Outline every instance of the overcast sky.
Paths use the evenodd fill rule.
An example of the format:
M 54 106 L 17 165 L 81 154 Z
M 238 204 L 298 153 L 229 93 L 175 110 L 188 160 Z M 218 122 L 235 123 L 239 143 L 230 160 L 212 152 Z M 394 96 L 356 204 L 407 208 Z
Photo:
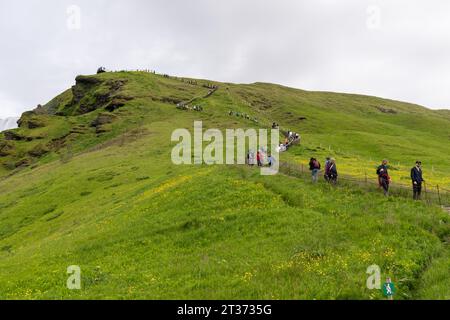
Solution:
M 309 90 L 320 90 L 368 94 L 418 103 L 431 108 L 450 108 L 450 1 L 446 0 L 230 0 L 223 1 L 207 0 L 0 0 L 0 118 L 17 115 L 49 100 L 72 85 L 77 74 L 93 74 L 100 65 L 112 70 L 146 68 L 170 74 L 244 83 L 260 81 L 276 83 Z

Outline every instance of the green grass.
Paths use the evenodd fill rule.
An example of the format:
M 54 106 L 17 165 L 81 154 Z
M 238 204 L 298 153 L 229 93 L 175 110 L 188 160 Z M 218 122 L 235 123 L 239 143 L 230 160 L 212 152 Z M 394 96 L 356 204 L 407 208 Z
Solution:
M 380 292 L 366 289 L 366 268 L 375 263 L 381 267 L 383 277 L 392 277 L 399 290 L 396 299 L 449 299 L 449 215 L 439 208 L 400 197 L 386 199 L 376 192 L 368 192 L 356 185 L 344 184 L 333 188 L 324 183 L 313 185 L 305 180 L 283 175 L 263 178 L 256 169 L 234 166 L 173 166 L 170 161 L 170 135 L 175 128 L 192 128 L 193 120 L 204 120 L 204 128 L 258 127 L 253 122 L 228 115 L 229 110 L 241 111 L 258 117 L 262 126 L 273 121 L 302 134 L 304 144 L 283 155 L 283 159 L 303 163 L 313 155 L 324 157 L 330 153 L 337 157 L 342 173 L 353 175 L 373 171 L 378 159 L 388 157 L 395 165 L 394 178 L 401 181 L 414 160 L 419 156 L 427 168 L 434 164 L 434 174 L 427 170 L 428 181 L 448 187 L 450 174 L 448 155 L 449 119 L 440 114 L 417 106 L 370 97 L 301 91 L 268 84 L 239 85 L 225 84 L 210 98 L 196 100 L 206 110 L 202 113 L 178 111 L 172 103 L 163 102 L 164 98 L 187 100 L 205 95 L 207 89 L 186 82 L 143 73 L 107 73 L 95 77 L 105 80 L 128 79 L 128 83 L 116 94 L 135 97 L 114 113 L 118 115 L 107 132 L 98 135 L 90 124 L 103 109 L 80 115 L 72 115 L 80 106 L 66 107 L 72 92 L 66 92 L 43 108 L 50 114 L 40 115 L 48 125 L 38 129 L 17 129 L 24 136 L 40 135 L 43 139 L 13 142 L 15 152 L 0 159 L 2 164 L 20 159 L 38 143 L 43 144 L 65 135 L 77 126 L 85 125 L 85 133 L 69 135 L 63 147 L 33 160 L 33 165 L 12 171 L 3 165 L 0 175 L 14 174 L 0 181 L 0 298 L 7 299 L 307 299 L 382 299 Z M 80 265 L 82 272 L 82 291 L 73 291 L 66 289 L 66 268 L 71 265 Z M 375 107 L 380 105 L 397 110 L 397 114 L 382 114 Z M 88 102 L 101 87 L 86 90 L 85 98 Z M 58 111 L 68 112 L 65 116 L 52 114 Z

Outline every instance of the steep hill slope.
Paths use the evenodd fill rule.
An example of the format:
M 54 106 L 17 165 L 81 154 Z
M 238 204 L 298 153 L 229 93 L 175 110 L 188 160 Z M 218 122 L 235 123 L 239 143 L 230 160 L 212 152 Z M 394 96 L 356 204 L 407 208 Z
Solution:
M 184 80 L 145 73 L 123 73 L 117 72 L 88 77 L 83 76 L 77 77 L 77 85 L 62 94 L 44 106 L 24 115 L 21 126 L 7 141 L 0 142 L 8 145 L 3 152 L 11 155 L 0 159 L 2 166 L 0 173 L 7 174 L 5 167 L 11 169 L 36 162 L 33 154 L 49 154 L 51 159 L 69 144 L 76 151 L 109 139 L 146 121 L 147 113 L 157 114 L 162 119 L 177 117 L 184 114 L 173 107 L 175 103 L 192 100 L 191 104 L 201 104 L 206 111 L 194 115 L 201 119 L 211 119 L 214 126 L 221 128 L 232 125 L 254 126 L 253 122 L 229 117 L 228 112 L 232 110 L 258 117 L 262 126 L 266 127 L 275 120 L 285 128 L 302 133 L 305 149 L 294 151 L 295 161 L 305 163 L 310 156 L 324 157 L 330 155 L 338 157 L 341 171 L 358 176 L 368 175 L 374 178 L 374 169 L 383 158 L 389 158 L 393 167 L 394 180 L 409 183 L 409 169 L 418 158 L 423 161 L 429 184 L 450 188 L 450 163 L 446 160 L 450 150 L 450 119 L 441 111 L 434 111 L 415 105 L 373 97 L 323 92 L 309 92 L 275 85 L 259 83 L 248 85 L 222 84 L 199 80 Z M 206 87 L 215 84 L 220 85 L 220 89 L 207 99 L 201 99 L 210 91 Z M 99 123 L 94 122 L 100 114 Z M 51 125 L 46 125 L 50 118 Z
M 371 97 L 302 91 L 269 84 L 236 85 L 199 80 L 172 78 L 140 72 L 120 72 L 78 77 L 76 85 L 47 104 L 22 116 L 19 129 L 7 132 L 0 139 L 1 162 L 0 199 L 0 298 L 261 298 L 310 299 L 381 298 L 380 293 L 366 289 L 366 268 L 374 263 L 380 266 L 384 276 L 391 276 L 399 287 L 399 298 L 450 298 L 450 277 L 446 268 L 450 257 L 448 246 L 450 233 L 449 216 L 439 208 L 397 197 L 386 199 L 375 193 L 368 193 L 357 186 L 345 184 L 333 188 L 326 184 L 312 185 L 306 180 L 287 176 L 261 177 L 256 170 L 234 166 L 175 166 L 170 162 L 171 134 L 175 128 L 192 128 L 194 120 L 203 120 L 205 128 L 265 127 L 273 121 L 279 122 L 283 128 L 301 132 L 304 143 L 283 155 L 283 159 L 303 163 L 311 156 L 335 155 L 343 172 L 356 175 L 366 170 L 372 172 L 377 160 L 388 156 L 395 164 L 394 179 L 406 179 L 408 166 L 419 156 L 427 167 L 434 166 L 434 174 L 428 171 L 431 181 L 448 186 L 450 173 L 447 157 L 449 150 L 449 120 L 438 113 L 418 106 Z M 76 264 L 82 268 L 82 291 L 68 290 L 66 268 Z M 203 106 L 203 112 L 178 110 L 174 105 L 184 101 Z M 258 123 L 228 114 L 231 109 L 258 118 Z

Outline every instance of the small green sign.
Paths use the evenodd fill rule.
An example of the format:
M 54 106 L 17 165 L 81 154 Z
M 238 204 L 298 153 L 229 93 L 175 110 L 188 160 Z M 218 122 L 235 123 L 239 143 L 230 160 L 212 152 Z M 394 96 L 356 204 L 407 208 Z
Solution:
M 384 296 L 389 298 L 394 296 L 396 289 L 395 284 L 389 281 L 383 285 L 382 291 Z

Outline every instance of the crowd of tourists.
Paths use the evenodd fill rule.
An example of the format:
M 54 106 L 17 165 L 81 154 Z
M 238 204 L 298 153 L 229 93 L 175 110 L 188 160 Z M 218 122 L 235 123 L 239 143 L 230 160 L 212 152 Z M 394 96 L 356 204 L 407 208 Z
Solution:
M 255 117 L 253 117 L 245 113 L 240 112 L 236 111 L 232 111 L 230 110 L 228 114 L 230 115 L 228 116 L 234 116 L 246 119 L 255 122 L 253 123 L 258 123 L 258 119 Z
M 262 167 L 267 166 L 272 167 L 275 163 L 275 159 L 270 152 L 269 154 L 265 148 L 261 148 L 255 152 L 253 150 L 249 150 L 247 154 L 246 161 L 246 163 L 250 166 L 255 166 Z
M 422 187 L 424 182 L 422 168 L 422 161 L 416 161 L 415 166 L 411 169 L 410 176 L 412 184 L 413 194 L 413 200 L 420 200 L 422 191 Z M 388 198 L 390 187 L 392 180 L 389 174 L 389 161 L 386 159 L 377 167 L 376 172 L 378 179 L 378 184 L 380 189 L 383 190 L 383 194 Z M 325 159 L 324 180 L 332 184 L 336 184 L 338 179 L 338 172 L 335 159 L 329 157 Z M 311 158 L 309 164 L 309 168 L 311 172 L 313 184 L 319 182 L 319 174 L 322 168 L 320 162 L 315 158 Z
M 191 106 L 187 104 L 179 103 L 177 105 L 177 109 L 181 110 L 192 111 L 202 112 L 203 111 L 203 107 L 199 105 L 195 105 Z

